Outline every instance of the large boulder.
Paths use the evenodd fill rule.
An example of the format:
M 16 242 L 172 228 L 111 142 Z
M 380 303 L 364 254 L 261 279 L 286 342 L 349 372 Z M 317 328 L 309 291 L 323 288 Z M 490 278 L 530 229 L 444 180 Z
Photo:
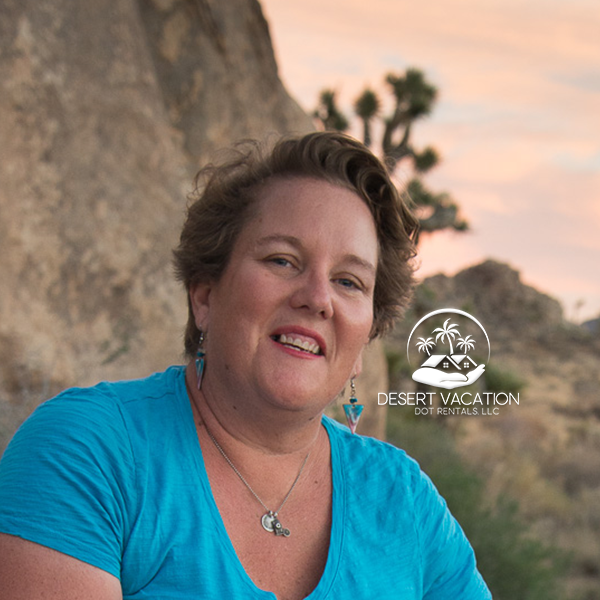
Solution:
M 5 0 L 0 6 L 0 345 L 0 425 L 8 434 L 34 404 L 63 386 L 144 375 L 182 359 L 182 328 L 186 317 L 185 299 L 171 272 L 171 249 L 175 245 L 193 175 L 201 159 L 237 138 L 279 132 L 311 130 L 311 122 L 284 90 L 278 78 L 267 26 L 257 0 L 234 0 L 224 3 L 153 0 L 46 0 Z

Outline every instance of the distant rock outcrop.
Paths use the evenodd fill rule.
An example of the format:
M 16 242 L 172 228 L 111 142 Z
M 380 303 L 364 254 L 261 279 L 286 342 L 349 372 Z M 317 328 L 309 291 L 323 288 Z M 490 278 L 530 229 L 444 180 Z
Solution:
M 508 265 L 491 259 L 479 264 L 468 268 L 451 277 L 441 274 L 426 278 L 418 288 L 411 311 L 414 316 L 421 316 L 435 309 L 449 307 L 465 310 L 481 321 L 485 327 L 493 331 L 495 341 L 516 336 L 521 338 L 536 337 L 554 329 L 564 323 L 562 307 L 558 301 L 528 285 L 521 281 L 520 273 Z

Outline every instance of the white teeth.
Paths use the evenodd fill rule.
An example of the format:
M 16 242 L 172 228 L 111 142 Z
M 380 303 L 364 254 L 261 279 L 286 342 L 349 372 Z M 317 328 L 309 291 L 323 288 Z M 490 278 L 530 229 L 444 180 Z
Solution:
M 308 340 L 303 341 L 298 338 L 292 338 L 292 336 L 286 336 L 285 334 L 281 334 L 279 339 L 280 343 L 301 349 L 309 352 L 315 354 L 319 354 L 320 348 L 318 344 L 309 342 Z

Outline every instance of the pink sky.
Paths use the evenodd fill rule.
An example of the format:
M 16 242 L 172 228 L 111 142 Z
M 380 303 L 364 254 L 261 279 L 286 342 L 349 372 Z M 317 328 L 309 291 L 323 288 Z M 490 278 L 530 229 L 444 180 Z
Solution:
M 473 230 L 469 234 L 442 233 L 425 239 L 421 245 L 421 277 L 442 271 L 450 274 L 489 257 L 506 262 L 521 272 L 523 281 L 560 299 L 568 318 L 579 320 L 600 315 L 600 34 L 600 11 L 596 0 L 432 0 L 420 3 L 397 0 L 260 0 L 270 25 L 282 79 L 288 90 L 308 112 L 314 109 L 320 90 L 334 87 L 347 114 L 356 97 L 367 84 L 385 94 L 384 76 L 414 66 L 421 68 L 441 92 L 433 115 L 414 129 L 415 142 L 437 146 L 444 160 L 425 180 L 436 191 L 448 190 L 459 203 Z M 584 302 L 578 313 L 574 307 L 579 300 Z

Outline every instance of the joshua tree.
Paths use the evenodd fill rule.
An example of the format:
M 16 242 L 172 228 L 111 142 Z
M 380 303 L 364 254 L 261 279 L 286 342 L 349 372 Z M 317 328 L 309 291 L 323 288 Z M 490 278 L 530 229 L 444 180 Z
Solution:
M 421 153 L 417 152 L 410 142 L 410 135 L 412 127 L 415 121 L 430 114 L 437 96 L 437 89 L 426 81 L 423 72 L 417 69 L 411 68 L 403 75 L 387 74 L 386 81 L 392 89 L 395 100 L 393 115 L 385 120 L 385 127 L 382 143 L 384 155 L 393 168 L 401 160 L 406 157 L 412 158 L 415 168 L 419 172 L 424 172 L 430 169 L 439 162 L 439 158 L 435 150 L 430 147 L 425 148 Z
M 320 94 L 318 108 L 314 111 L 313 116 L 320 121 L 327 130 L 347 131 L 349 124 L 348 120 L 345 116 L 338 108 L 336 102 L 336 91 L 329 89 L 324 89 Z
M 434 329 L 433 333 L 439 332 L 436 337 L 436 341 L 441 338 L 442 343 L 447 340 L 450 347 L 450 355 L 454 354 L 453 353 L 452 341 L 459 332 L 453 329 L 459 326 L 456 324 L 449 324 L 450 319 L 447 319 L 444 323 L 443 327 Z
M 426 341 L 424 338 L 420 337 L 421 338 L 418 338 L 417 346 L 419 351 L 426 351 L 429 357 L 430 355 L 429 348 L 435 346 L 435 343 L 433 342 L 433 338 L 429 337 Z
M 370 147 L 372 142 L 371 129 L 371 121 L 379 114 L 381 107 L 381 103 L 375 92 L 367 88 L 363 92 L 356 100 L 354 104 L 354 108 L 356 115 L 363 121 L 363 141 L 366 146 Z
M 457 347 L 462 349 L 466 352 L 473 349 L 475 344 L 475 340 L 471 339 L 473 337 L 470 335 L 468 335 L 464 338 L 460 337 L 457 343 Z
M 459 217 L 457 205 L 447 193 L 436 193 L 429 190 L 423 183 L 420 177 L 439 163 L 439 156 L 435 149 L 430 146 L 418 151 L 411 142 L 411 131 L 415 122 L 429 115 L 432 111 L 437 95 L 437 89 L 427 81 L 422 71 L 414 68 L 410 68 L 402 75 L 388 74 L 386 80 L 394 99 L 394 107 L 390 116 L 382 119 L 384 127 L 381 143 L 383 157 L 392 173 L 399 163 L 406 160 L 411 162 L 416 176 L 407 183 L 407 191 L 416 207 L 421 227 L 420 232 L 431 232 L 443 229 L 466 230 L 468 226 L 467 222 Z M 372 143 L 372 121 L 380 116 L 382 103 L 376 93 L 367 87 L 354 102 L 354 111 L 363 124 L 363 142 L 369 147 Z M 345 131 L 350 123 L 337 105 L 335 91 L 325 90 L 320 95 L 319 104 L 313 115 L 325 128 Z

